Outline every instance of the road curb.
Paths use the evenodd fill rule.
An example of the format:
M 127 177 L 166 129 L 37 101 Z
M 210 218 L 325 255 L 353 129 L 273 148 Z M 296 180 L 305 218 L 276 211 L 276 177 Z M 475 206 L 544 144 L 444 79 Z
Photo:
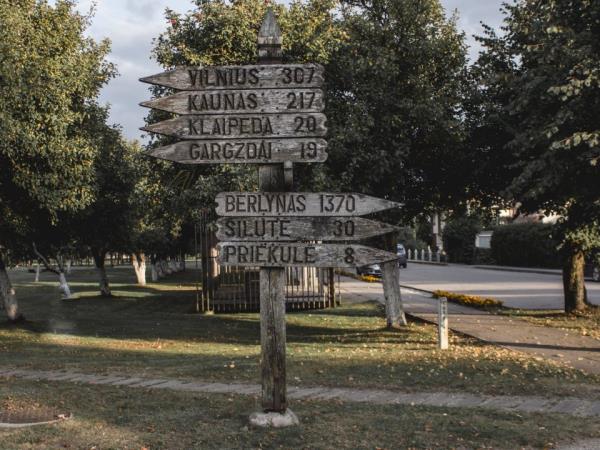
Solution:
M 472 268 L 483 270 L 502 271 L 506 272 L 527 273 L 531 273 L 547 275 L 559 276 L 562 274 L 560 270 L 556 269 L 529 268 L 521 268 L 509 267 L 493 266 L 477 265 L 473 265 Z

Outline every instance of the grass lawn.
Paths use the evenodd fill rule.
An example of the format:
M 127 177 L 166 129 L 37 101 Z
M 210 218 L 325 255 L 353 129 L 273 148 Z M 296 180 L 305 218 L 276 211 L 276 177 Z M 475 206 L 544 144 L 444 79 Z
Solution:
M 64 442 L 75 448 L 182 448 L 308 448 L 486 447 L 516 448 L 528 444 L 540 448 L 559 439 L 592 436 L 600 430 L 597 422 L 556 415 L 537 415 L 420 407 L 378 406 L 333 402 L 293 401 L 291 407 L 303 420 L 299 429 L 280 431 L 245 430 L 248 413 L 259 408 L 254 398 L 233 397 L 59 383 L 6 380 L 0 382 L 0 403 L 24 399 L 56 405 L 61 402 L 76 415 L 74 421 L 27 430 L 1 432 L 0 448 L 55 448 Z M 44 273 L 41 283 L 31 283 L 33 275 L 23 272 L 11 273 L 22 309 L 29 322 L 23 327 L 0 325 L 0 366 L 34 369 L 68 369 L 84 373 L 117 373 L 147 377 L 228 382 L 259 382 L 259 319 L 257 314 L 193 315 L 195 301 L 194 274 L 190 271 L 144 287 L 134 286 L 133 269 L 119 268 L 109 270 L 115 299 L 99 298 L 93 270 L 77 269 L 69 279 L 76 299 L 60 301 L 54 276 Z M 461 336 L 451 335 L 451 350 L 442 352 L 436 349 L 436 327 L 416 321 L 403 330 L 386 331 L 382 308 L 376 303 L 362 303 L 327 310 L 289 313 L 287 317 L 288 359 L 288 384 L 302 386 L 324 385 L 360 388 L 384 388 L 405 391 L 454 391 L 501 395 L 579 396 L 588 399 L 600 399 L 600 378 Z
M 465 449 L 482 448 L 506 449 L 527 448 L 551 448 L 560 439 L 576 436 L 583 438 L 600 436 L 596 421 L 555 414 L 551 415 L 498 412 L 473 409 L 457 410 L 430 407 L 380 406 L 336 402 L 294 401 L 293 409 L 301 419 L 301 425 L 290 429 L 266 430 L 248 427 L 248 413 L 258 409 L 258 400 L 252 397 L 184 393 L 158 390 L 79 385 L 72 383 L 17 381 L 0 382 L 0 403 L 18 402 L 21 407 L 28 403 L 58 406 L 73 413 L 73 419 L 59 424 L 12 430 L 0 430 L 0 448 L 13 450 L 61 448 L 82 449 L 239 449 L 279 448 L 292 449 L 336 449 L 461 448 Z
M 532 310 L 510 309 L 503 308 L 501 314 L 508 315 L 522 319 L 534 324 L 558 328 L 566 331 L 585 336 L 589 336 L 600 340 L 600 307 L 596 307 L 584 312 L 569 314 L 554 310 Z

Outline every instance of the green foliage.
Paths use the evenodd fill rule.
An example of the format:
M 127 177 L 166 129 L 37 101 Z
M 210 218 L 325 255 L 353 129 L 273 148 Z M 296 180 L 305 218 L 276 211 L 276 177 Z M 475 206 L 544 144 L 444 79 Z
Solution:
M 598 225 L 600 214 L 600 150 L 598 123 L 600 112 L 600 30 L 598 26 L 600 3 L 592 0 L 549 0 L 544 3 L 522 0 L 506 7 L 505 34 L 499 37 L 490 29 L 481 39 L 485 49 L 472 73 L 479 88 L 470 115 L 473 143 L 481 156 L 480 178 L 487 192 L 500 194 L 509 201 L 519 202 L 523 211 L 559 212 L 564 218 L 559 230 L 566 253 L 587 251 L 600 244 Z
M 497 263 L 494 257 L 491 249 L 487 248 L 474 248 L 473 264 L 481 265 L 496 265 Z
M 138 246 L 146 246 L 162 252 L 189 240 L 193 225 L 203 213 L 213 211 L 215 195 L 221 191 L 257 190 L 257 179 L 256 167 L 240 165 L 220 165 L 188 167 L 184 168 L 164 161 L 144 161 L 146 180 L 144 186 L 139 186 L 138 204 L 148 201 L 143 208 L 145 218 L 139 228 Z M 168 30 L 156 39 L 152 55 L 165 70 L 178 65 L 200 65 L 253 64 L 257 62 L 257 35 L 268 5 L 263 0 L 242 0 L 231 2 L 209 0 L 196 3 L 196 8 L 185 14 L 179 14 L 171 10 L 166 13 L 169 24 Z M 326 63 L 333 50 L 343 38 L 343 33 L 334 20 L 333 9 L 338 3 L 334 0 L 313 0 L 305 2 L 295 1 L 288 6 L 278 5 L 274 7 L 283 35 L 283 57 L 286 62 L 315 62 Z M 152 111 L 145 120 L 150 123 L 169 118 L 168 114 Z M 153 98 L 171 94 L 168 89 L 151 87 Z M 151 145 L 156 146 L 171 142 L 170 138 L 153 136 Z M 301 180 L 303 168 L 297 167 L 296 178 Z
M 475 247 L 475 241 L 476 235 L 482 230 L 480 219 L 475 216 L 464 216 L 453 218 L 447 222 L 443 232 L 443 238 L 444 248 L 449 257 L 449 262 L 456 263 L 464 263 L 469 264 L 473 262 Z
M 198 1 L 195 9 L 184 15 L 168 10 L 167 17 L 170 23 L 168 30 L 157 38 L 153 54 L 157 61 L 165 67 L 173 67 L 177 65 L 199 65 L 256 64 L 257 52 L 257 35 L 268 5 L 264 0 L 240 0 L 229 3 L 217 0 Z M 283 35 L 283 51 L 284 59 L 289 62 L 314 62 L 325 63 L 329 58 L 331 51 L 344 37 L 343 31 L 334 22 L 333 10 L 337 4 L 337 0 L 310 0 L 308 1 L 292 1 L 288 8 L 281 4 L 273 6 Z
M 86 120 L 87 105 L 96 98 L 100 89 L 114 73 L 114 68 L 104 59 L 109 50 L 108 41 L 97 43 L 83 35 L 90 19 L 75 12 L 73 1 L 58 0 L 52 7 L 46 1 L 24 0 L 0 0 L 0 217 L 0 242 L 5 244 L 32 231 L 33 227 L 44 228 L 56 222 L 60 213 L 81 210 L 94 200 L 94 162 L 96 147 L 82 126 Z
M 559 242 L 554 238 L 555 227 L 549 224 L 535 223 L 521 223 L 500 226 L 495 229 L 491 242 L 491 247 L 494 260 L 500 265 L 526 267 L 544 267 L 557 268 L 561 266 L 560 256 L 558 250 Z
M 402 218 L 406 223 L 424 210 L 456 204 L 465 196 L 462 181 L 467 166 L 462 150 L 461 100 L 464 87 L 465 48 L 463 35 L 457 31 L 455 18 L 447 19 L 438 0 L 415 1 L 411 0 L 344 1 L 341 17 L 348 38 L 331 57 L 327 69 L 327 108 L 329 132 L 329 158 L 326 162 L 324 179 L 328 187 L 348 191 L 357 191 L 405 202 Z
M 140 173 L 138 166 L 141 155 L 141 149 L 137 143 L 129 143 L 125 141 L 119 128 L 107 125 L 108 109 L 95 106 L 89 108 L 85 128 L 93 141 L 96 150 L 93 167 L 95 175 L 94 192 L 94 201 L 84 209 L 67 220 L 67 226 L 74 227 L 78 242 L 101 254 L 108 251 L 126 251 L 130 249 L 134 226 L 140 211 L 132 207 L 132 195 Z
M 398 243 L 403 244 L 406 250 L 418 250 L 427 249 L 427 244 L 421 240 L 417 237 L 414 229 L 409 227 L 402 227 L 398 233 Z

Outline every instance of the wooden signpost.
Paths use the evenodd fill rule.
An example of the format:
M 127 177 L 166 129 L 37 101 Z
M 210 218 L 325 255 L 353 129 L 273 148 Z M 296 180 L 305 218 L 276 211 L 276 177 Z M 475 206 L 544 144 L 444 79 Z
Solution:
M 272 241 L 281 242 L 292 241 L 356 241 L 394 232 L 399 228 L 384 223 L 362 218 L 350 217 L 228 217 L 217 220 L 217 238 L 221 241 Z
M 322 137 L 326 135 L 327 130 L 325 126 L 326 116 L 322 113 L 286 114 L 258 114 L 189 115 L 183 116 L 149 125 L 141 129 L 151 132 L 175 137 L 181 139 L 214 139 L 269 138 L 291 138 Z
M 322 88 L 324 68 L 317 64 L 282 64 L 282 36 L 272 10 L 268 9 L 258 36 L 259 65 L 208 67 L 181 67 L 140 80 L 181 91 L 169 96 L 142 103 L 143 106 L 178 114 L 176 118 L 149 125 L 142 130 L 186 140 L 147 151 L 150 156 L 186 164 L 249 163 L 259 164 L 259 192 L 225 192 L 217 195 L 217 213 L 223 217 L 218 222 L 219 262 L 223 265 L 260 267 L 261 361 L 262 401 L 263 413 L 250 417 L 254 424 L 272 424 L 271 413 L 280 414 L 278 421 L 285 420 L 289 424 L 297 423 L 297 419 L 287 408 L 285 350 L 285 267 L 295 266 L 332 267 L 355 267 L 397 260 L 396 254 L 347 242 L 393 232 L 396 227 L 357 217 L 401 206 L 397 203 L 356 193 L 292 192 L 293 162 L 323 162 L 327 158 L 326 125 Z
M 143 106 L 183 115 L 196 114 L 237 114 L 260 113 L 277 113 L 294 112 L 301 113 L 320 112 L 324 110 L 323 95 L 321 89 L 291 89 L 280 89 L 264 90 L 260 89 L 196 91 L 180 92 L 170 96 L 139 103 Z
M 143 82 L 186 91 L 207 90 L 262 89 L 288 88 L 292 87 L 301 88 L 314 88 L 321 87 L 324 81 L 324 68 L 320 64 L 267 64 L 242 66 L 196 67 L 181 67 L 170 71 L 139 79 Z
M 147 154 L 154 157 L 186 164 L 245 163 L 262 164 L 292 162 L 324 162 L 328 156 L 325 150 L 327 146 L 325 139 L 306 138 L 300 139 L 232 139 L 225 141 L 219 140 L 181 141 L 174 144 L 149 150 Z
M 328 244 L 314 244 L 283 242 L 223 242 L 219 244 L 219 263 L 224 266 L 277 267 L 289 267 L 300 266 L 354 268 L 398 259 L 396 254 L 360 245 Z
M 401 206 L 399 203 L 355 193 L 306 193 L 284 192 L 226 192 L 217 194 L 216 200 L 217 206 L 216 210 L 218 215 L 223 216 L 324 216 L 330 217 L 351 216 L 362 216 Z

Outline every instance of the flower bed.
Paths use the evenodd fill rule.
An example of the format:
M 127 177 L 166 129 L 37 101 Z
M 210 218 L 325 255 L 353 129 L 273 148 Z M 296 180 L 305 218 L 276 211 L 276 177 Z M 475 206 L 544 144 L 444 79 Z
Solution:
M 466 306 L 473 307 L 487 308 L 502 307 L 503 303 L 496 299 L 488 297 L 484 297 L 473 295 L 460 294 L 441 290 L 437 290 L 432 293 L 434 298 L 446 297 L 450 301 Z

